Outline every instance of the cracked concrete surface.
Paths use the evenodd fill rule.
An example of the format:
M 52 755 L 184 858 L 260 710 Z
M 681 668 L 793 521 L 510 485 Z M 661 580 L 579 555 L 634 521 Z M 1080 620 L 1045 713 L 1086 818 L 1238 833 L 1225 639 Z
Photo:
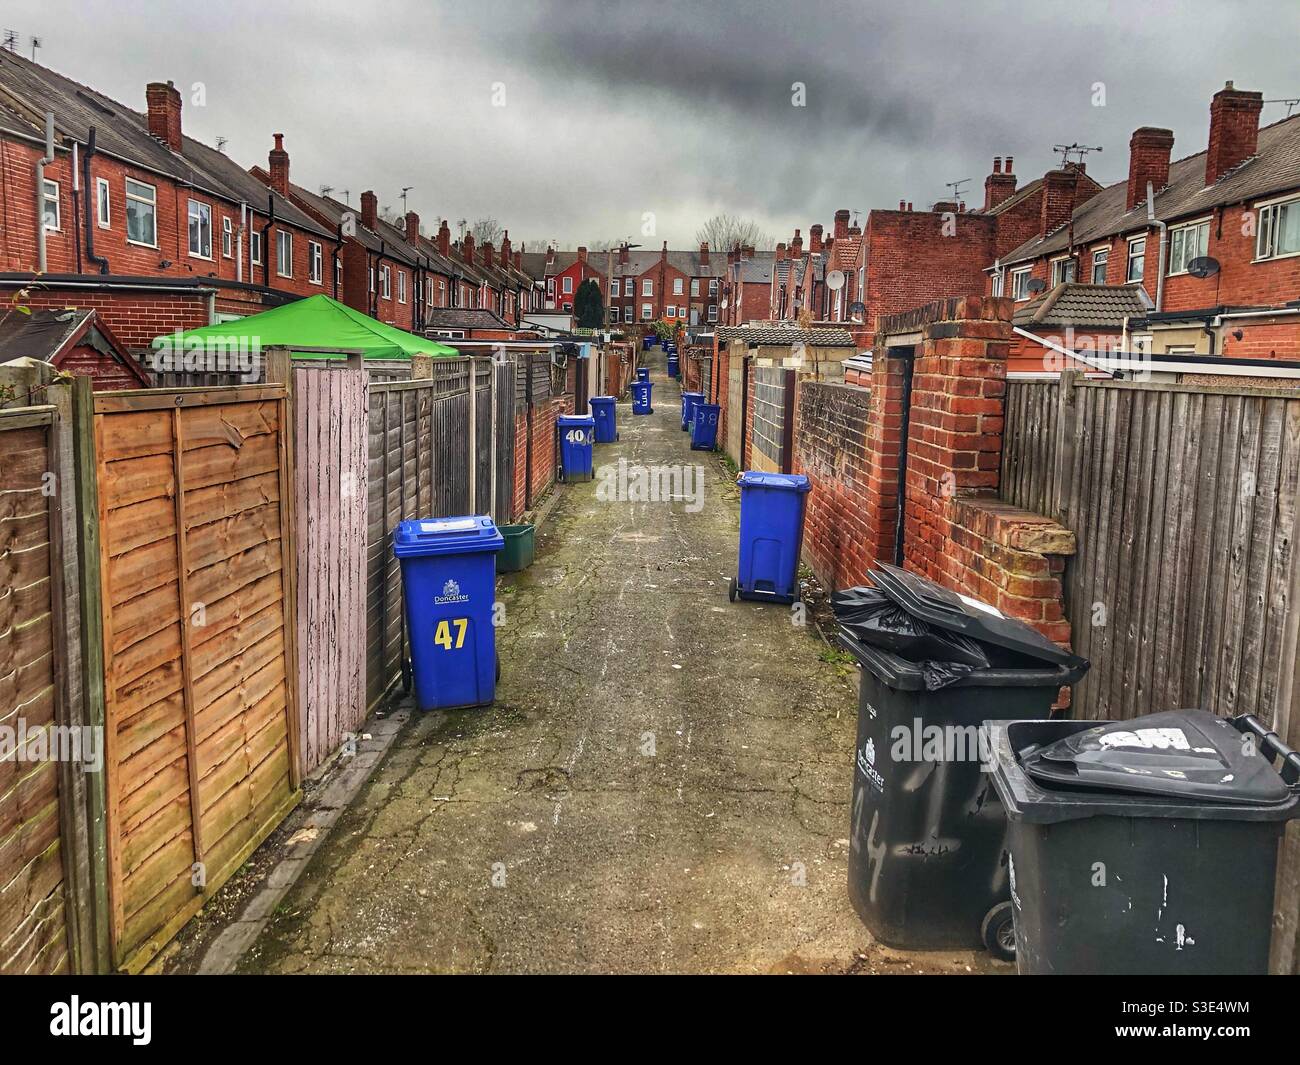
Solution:
M 788 607 L 727 602 L 738 532 L 738 490 L 715 455 L 691 452 L 680 425 L 678 388 L 656 370 L 654 414 L 634 419 L 626 402 L 617 407 L 621 442 L 597 447 L 596 464 L 700 465 L 706 504 L 692 514 L 683 502 L 601 502 L 595 482 L 569 486 L 540 537 L 532 569 L 498 582 L 506 620 L 497 634 L 504 672 L 494 707 L 412 717 L 349 809 L 342 814 L 239 967 L 246 972 L 780 972 L 955 971 L 990 967 L 981 954 L 909 955 L 875 946 L 847 903 L 846 858 L 856 698 L 851 671 L 826 660 L 816 632 L 793 625 Z

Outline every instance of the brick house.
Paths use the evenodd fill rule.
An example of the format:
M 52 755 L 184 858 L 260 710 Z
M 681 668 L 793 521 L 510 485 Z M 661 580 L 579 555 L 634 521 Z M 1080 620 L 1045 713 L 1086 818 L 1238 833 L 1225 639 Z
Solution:
M 627 324 L 663 320 L 693 327 L 713 324 L 719 320 L 723 281 L 727 274 L 728 262 L 722 256 L 713 254 L 705 242 L 695 251 L 672 251 L 665 241 L 658 252 L 620 246 L 614 253 L 608 305 L 610 320 Z
M 129 349 L 142 349 L 157 334 L 255 312 L 328 289 L 325 268 L 337 246 L 335 234 L 217 150 L 183 135 L 181 93 L 170 83 L 151 83 L 146 90 L 146 112 L 136 111 L 7 50 L 0 57 L 0 153 L 4 194 L 0 222 L 0 289 L 27 289 L 26 303 L 34 307 L 80 306 L 96 309 L 100 318 Z M 40 230 L 36 215 L 36 166 L 44 151 L 45 112 L 54 113 L 55 160 L 45 167 Z M 43 232 L 46 268 L 39 278 L 41 237 Z
M 1262 93 L 1236 90 L 1230 82 L 1211 101 L 1208 148 L 1171 163 L 1174 136 L 1170 130 L 1144 127 L 1131 134 L 1128 177 L 1054 218 L 1056 224 L 1000 256 L 988 270 L 988 292 L 1011 296 L 1019 305 L 1033 298 L 1033 291 L 1076 280 L 1105 285 L 1141 284 L 1152 305 L 1144 320 L 1130 320 L 1130 345 L 1147 353 L 1221 355 L 1251 358 L 1291 358 L 1300 350 L 1300 115 L 1261 128 Z M 1148 206 L 1148 185 L 1155 194 Z

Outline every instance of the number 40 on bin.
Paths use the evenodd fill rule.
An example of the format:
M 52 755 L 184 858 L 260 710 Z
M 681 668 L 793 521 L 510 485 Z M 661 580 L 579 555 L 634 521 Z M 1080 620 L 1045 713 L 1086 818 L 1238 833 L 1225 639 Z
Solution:
M 459 649 L 463 647 L 468 624 L 468 618 L 454 618 L 439 621 L 434 634 L 434 642 L 446 650 Z M 454 643 L 452 631 L 453 625 L 455 629 Z

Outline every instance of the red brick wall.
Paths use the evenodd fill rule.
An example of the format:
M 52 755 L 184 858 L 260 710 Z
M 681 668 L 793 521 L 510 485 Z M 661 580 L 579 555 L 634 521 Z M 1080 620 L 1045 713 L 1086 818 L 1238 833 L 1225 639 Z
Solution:
M 132 349 L 146 348 L 157 335 L 198 327 L 208 324 L 207 298 L 200 294 L 130 292 L 31 288 L 24 304 L 36 309 L 60 309 L 66 307 L 94 308 L 121 343 Z
M 867 255 L 867 316 L 901 313 L 937 299 L 985 289 L 985 270 L 995 259 L 994 240 L 997 223 L 995 217 L 960 213 L 950 216 L 949 235 L 945 235 L 944 213 L 872 210 L 869 215 L 866 231 Z
M 516 415 L 515 430 L 513 483 L 511 518 L 516 519 L 522 515 L 526 508 L 528 429 L 526 412 L 522 411 Z

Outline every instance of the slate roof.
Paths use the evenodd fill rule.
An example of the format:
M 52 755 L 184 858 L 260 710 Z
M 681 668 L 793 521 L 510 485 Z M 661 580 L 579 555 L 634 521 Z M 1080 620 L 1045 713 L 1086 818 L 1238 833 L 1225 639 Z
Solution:
M 430 308 L 425 313 L 425 329 L 472 329 L 510 330 L 514 328 L 503 318 L 491 310 L 480 308 Z
M 1155 216 L 1165 222 L 1196 216 L 1218 206 L 1235 204 L 1300 187 L 1300 114 L 1260 128 L 1257 154 L 1219 178 L 1213 186 L 1205 187 L 1205 150 L 1171 163 L 1168 186 L 1155 194 Z M 1147 228 L 1147 218 L 1145 202 L 1126 210 L 1127 178 L 1103 189 L 1073 212 L 1073 244 L 1077 246 Z M 1050 234 L 1032 239 L 1000 259 L 1003 267 L 1067 249 L 1071 243 L 1067 227 Z
M 1025 304 L 1017 307 L 1012 322 L 1019 327 L 1040 326 L 1108 327 L 1121 328 L 1125 319 L 1143 319 L 1153 304 L 1140 284 L 1113 286 L 1078 283 L 1062 283 Z
M 175 154 L 149 133 L 147 116 L 13 52 L 0 49 L 0 84 L 31 108 L 32 114 L 55 113 L 56 143 L 61 146 L 66 135 L 85 145 L 90 127 L 96 127 L 97 151 L 173 180 L 194 186 L 197 190 L 234 205 L 244 202 L 264 215 L 272 198 L 277 218 L 299 229 L 328 237 L 330 233 L 288 199 L 279 196 L 227 155 L 185 135 L 182 154 Z M 44 139 L 43 119 L 38 126 L 19 104 L 0 93 L 0 131 L 40 142 Z
M 739 326 L 735 327 L 720 327 L 715 331 L 720 342 L 738 339 L 751 343 L 785 345 L 800 343 L 807 346 L 830 347 L 858 347 L 852 336 L 846 329 L 807 329 L 755 326 Z

